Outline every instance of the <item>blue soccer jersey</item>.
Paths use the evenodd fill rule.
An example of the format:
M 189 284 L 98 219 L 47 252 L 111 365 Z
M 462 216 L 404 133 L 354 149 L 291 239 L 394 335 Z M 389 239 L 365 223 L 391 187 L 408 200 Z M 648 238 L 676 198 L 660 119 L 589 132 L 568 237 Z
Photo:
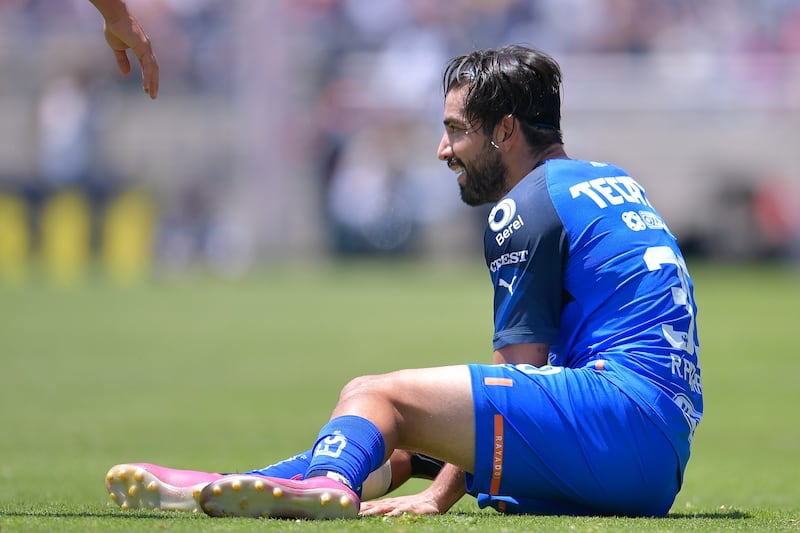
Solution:
M 662 429 L 673 445 L 683 467 L 689 459 L 689 444 L 703 411 L 693 286 L 677 241 L 646 197 L 644 189 L 621 169 L 610 164 L 556 158 L 538 166 L 491 209 L 485 236 L 485 255 L 494 286 L 494 349 L 517 343 L 550 343 L 550 365 L 574 368 L 594 365 L 636 403 Z

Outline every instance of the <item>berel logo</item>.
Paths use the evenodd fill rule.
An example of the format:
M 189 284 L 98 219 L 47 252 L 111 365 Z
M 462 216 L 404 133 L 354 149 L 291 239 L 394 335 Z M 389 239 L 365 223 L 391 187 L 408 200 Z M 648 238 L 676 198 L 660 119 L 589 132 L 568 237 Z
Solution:
M 498 245 L 502 245 L 514 232 L 524 226 L 524 222 L 521 215 L 516 215 L 516 205 L 513 199 L 507 198 L 498 203 L 491 211 L 488 218 L 489 228 L 496 233 L 495 240 Z
M 493 232 L 498 232 L 508 225 L 514 217 L 516 213 L 516 205 L 514 200 L 510 198 L 506 198 L 498 203 L 491 211 L 488 218 L 489 227 Z

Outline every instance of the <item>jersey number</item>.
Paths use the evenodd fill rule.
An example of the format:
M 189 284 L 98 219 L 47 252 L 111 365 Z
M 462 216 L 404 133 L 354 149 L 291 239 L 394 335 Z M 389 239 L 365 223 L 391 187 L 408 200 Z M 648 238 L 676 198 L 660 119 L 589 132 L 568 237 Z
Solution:
M 678 331 L 671 325 L 666 324 L 662 325 L 663 334 L 672 347 L 686 352 L 690 355 L 694 355 L 696 351 L 696 323 L 694 311 L 694 304 L 688 281 L 688 270 L 684 260 L 676 255 L 672 248 L 665 246 L 647 248 L 643 258 L 650 272 L 660 270 L 663 265 L 676 265 L 680 286 L 671 288 L 674 303 L 685 308 L 690 317 L 690 321 L 688 331 Z
M 680 287 L 672 287 L 672 294 L 674 303 L 685 308 L 690 317 L 688 331 L 684 332 L 676 330 L 673 325 L 663 324 L 662 329 L 665 338 L 674 349 L 683 351 L 689 355 L 695 355 L 697 350 L 696 341 L 696 324 L 694 310 L 694 304 L 688 281 L 688 270 L 684 260 L 676 255 L 673 249 L 664 246 L 648 248 L 643 256 L 649 271 L 660 270 L 663 265 L 676 265 Z M 683 394 L 678 394 L 672 399 L 681 410 L 689 426 L 688 441 L 692 441 L 696 428 L 702 417 L 702 412 L 697 410 L 689 397 Z M 692 391 L 701 392 L 699 368 L 682 358 L 673 361 L 673 373 L 683 369 L 682 376 L 687 381 Z M 678 357 L 676 353 L 673 358 Z

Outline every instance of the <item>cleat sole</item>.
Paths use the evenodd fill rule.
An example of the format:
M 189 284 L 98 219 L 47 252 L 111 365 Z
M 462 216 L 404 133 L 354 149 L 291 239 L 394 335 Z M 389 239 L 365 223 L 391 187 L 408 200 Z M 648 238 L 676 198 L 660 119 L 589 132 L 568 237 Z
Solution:
M 207 484 L 206 482 L 187 487 L 175 487 L 160 480 L 153 474 L 142 468 L 129 465 L 116 465 L 109 470 L 106 476 L 106 487 L 109 493 L 109 498 L 118 504 L 122 510 L 137 509 L 154 509 L 172 511 L 185 511 L 198 513 L 201 509 L 198 499 L 202 488 Z
M 345 489 L 340 490 L 330 487 L 315 487 L 293 488 L 288 481 L 253 475 L 229 475 L 210 484 L 201 491 L 199 500 L 204 513 L 214 517 L 233 517 L 317 519 L 357 518 L 360 504 L 355 496 Z

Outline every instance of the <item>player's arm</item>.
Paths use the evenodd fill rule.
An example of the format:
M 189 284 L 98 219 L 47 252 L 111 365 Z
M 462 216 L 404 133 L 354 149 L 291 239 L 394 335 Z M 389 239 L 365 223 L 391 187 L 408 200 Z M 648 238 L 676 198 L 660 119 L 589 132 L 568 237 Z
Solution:
M 493 303 L 494 312 L 493 363 L 498 364 L 528 364 L 538 367 L 548 364 L 551 344 L 559 339 L 561 318 L 564 302 L 564 268 L 569 245 L 563 224 L 549 198 L 549 193 L 544 189 L 539 193 L 519 198 L 518 217 L 526 223 L 513 232 L 510 237 L 500 241 L 490 226 L 485 238 L 485 252 L 494 287 Z M 543 181 L 538 187 L 546 187 Z
M 493 358 L 493 364 L 529 364 L 538 367 L 543 366 L 548 363 L 549 349 L 549 344 L 543 343 L 527 343 L 525 344 L 514 344 L 502 347 L 494 351 Z
M 117 64 L 121 72 L 126 75 L 130 73 L 131 67 L 127 54 L 127 48 L 133 50 L 141 66 L 144 91 L 153 99 L 157 97 L 159 85 L 159 67 L 149 38 L 133 15 L 129 13 L 127 6 L 123 0 L 90 0 L 104 18 L 104 34 L 107 42 L 114 52 Z
M 418 514 L 442 514 L 446 512 L 466 493 L 466 489 L 464 472 L 459 468 L 450 464 L 445 464 L 437 476 L 426 489 L 416 494 L 405 496 L 362 502 L 360 514 L 365 515 L 379 515 L 398 516 L 405 513 Z
M 466 493 L 465 474 L 463 470 L 451 464 L 445 464 L 440 472 L 430 485 L 426 490 L 430 496 L 431 500 L 435 502 L 438 513 L 445 513 Z

